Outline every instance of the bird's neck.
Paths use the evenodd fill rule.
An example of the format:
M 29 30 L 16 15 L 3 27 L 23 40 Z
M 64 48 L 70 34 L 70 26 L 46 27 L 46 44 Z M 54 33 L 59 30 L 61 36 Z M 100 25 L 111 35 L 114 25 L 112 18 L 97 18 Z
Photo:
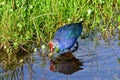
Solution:
M 64 50 L 65 47 L 64 46 L 62 41 L 58 40 L 54 40 L 52 41 L 53 43 L 54 48 L 56 48 L 60 50 L 60 51 Z
M 59 42 L 56 40 L 52 40 L 53 48 L 57 47 L 58 49 L 59 47 Z

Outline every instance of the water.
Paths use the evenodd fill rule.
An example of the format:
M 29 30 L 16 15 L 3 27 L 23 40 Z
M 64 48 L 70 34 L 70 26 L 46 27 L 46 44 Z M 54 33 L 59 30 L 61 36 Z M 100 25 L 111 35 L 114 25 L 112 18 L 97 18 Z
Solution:
M 111 40 L 107 42 L 107 43 L 102 40 L 99 41 L 101 45 L 95 45 L 96 42 L 94 40 L 94 42 L 88 39 L 84 39 L 79 41 L 79 46 L 78 50 L 74 53 L 71 53 L 69 52 L 65 54 L 63 54 L 57 57 L 52 60 L 48 58 L 45 54 L 46 53 L 41 53 L 39 49 L 38 48 L 37 52 L 33 53 L 30 58 L 27 58 L 24 62 L 23 66 L 19 66 L 12 70 L 8 70 L 4 71 L 1 66 L 0 73 L 0 80 L 120 80 L 120 65 L 119 61 L 120 55 L 120 47 L 118 44 L 119 40 Z

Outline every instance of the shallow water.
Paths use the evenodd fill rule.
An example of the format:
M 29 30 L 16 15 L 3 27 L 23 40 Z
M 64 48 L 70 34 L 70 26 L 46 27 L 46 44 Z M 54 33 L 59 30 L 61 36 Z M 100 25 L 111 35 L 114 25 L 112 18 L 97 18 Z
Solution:
M 119 40 L 110 40 L 109 43 L 107 43 L 102 40 L 99 41 L 101 45 L 95 45 L 95 40 L 94 42 L 88 39 L 84 39 L 79 41 L 79 47 L 77 51 L 73 53 L 68 53 L 70 52 L 61 55 L 51 60 L 45 55 L 48 54 L 41 53 L 41 50 L 39 49 L 35 52 L 33 54 L 30 58 L 24 61 L 24 65 L 21 67 L 18 66 L 18 67 L 13 70 L 4 71 L 1 67 L 0 74 L 0 80 L 120 80 L 120 65 L 119 61 L 120 55 L 120 47 L 118 44 Z

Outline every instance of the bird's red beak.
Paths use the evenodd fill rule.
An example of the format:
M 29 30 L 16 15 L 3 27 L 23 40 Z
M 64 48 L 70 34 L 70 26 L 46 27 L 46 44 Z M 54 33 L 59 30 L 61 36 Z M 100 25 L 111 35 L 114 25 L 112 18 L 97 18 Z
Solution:
M 53 45 L 50 41 L 49 45 L 50 49 L 50 53 L 54 52 L 53 51 Z

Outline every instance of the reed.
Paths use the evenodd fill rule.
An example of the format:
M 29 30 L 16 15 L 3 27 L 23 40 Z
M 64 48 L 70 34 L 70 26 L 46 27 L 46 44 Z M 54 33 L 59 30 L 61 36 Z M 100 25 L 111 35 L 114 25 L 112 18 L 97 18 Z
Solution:
M 87 0 L 1 0 L 0 3 L 0 33 L 1 31 L 0 38 L 0 49 L 3 50 L 8 53 L 8 55 L 19 52 L 19 50 L 18 50 L 20 47 L 25 50 L 30 48 L 32 47 L 28 47 L 32 44 L 35 43 L 40 46 L 40 42 L 46 43 L 51 40 L 57 28 L 65 24 L 73 22 L 78 22 L 82 20 L 84 20 L 84 24 L 83 36 L 88 37 L 90 37 L 91 33 L 93 35 L 99 33 L 101 34 L 104 39 L 107 39 L 109 33 L 111 35 L 109 36 L 115 35 L 116 31 L 116 29 L 120 30 L 118 26 L 120 26 L 120 0 L 112 0 L 114 1 L 108 0 L 93 0 L 95 1 Z M 27 47 L 22 47 L 25 46 Z

